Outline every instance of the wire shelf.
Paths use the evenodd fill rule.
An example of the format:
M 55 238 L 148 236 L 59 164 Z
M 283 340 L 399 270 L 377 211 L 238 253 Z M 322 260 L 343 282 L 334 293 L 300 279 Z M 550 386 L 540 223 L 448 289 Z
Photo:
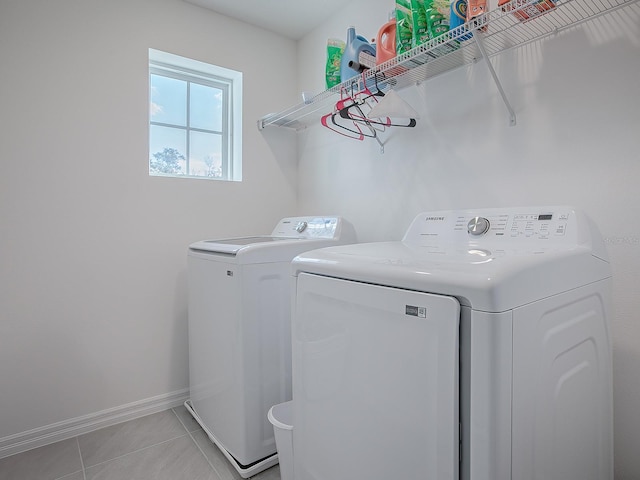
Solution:
M 346 81 L 314 96 L 308 103 L 301 103 L 278 113 L 270 114 L 258 120 L 258 128 L 262 129 L 268 126 L 288 127 L 298 130 L 318 121 L 320 116 L 331 111 L 342 90 L 357 90 L 376 84 L 382 90 L 390 88 L 399 89 L 427 80 L 441 74 L 476 62 L 484 57 L 478 44 L 483 45 L 484 52 L 488 58 L 552 35 L 623 7 L 631 7 L 640 16 L 640 0 L 557 0 L 555 8 L 535 14 L 535 5 L 541 0 L 513 0 L 508 3 L 417 47 L 368 70 L 363 74 Z M 525 21 L 520 21 L 518 15 L 521 11 L 530 17 Z M 482 43 L 472 40 L 476 35 L 482 39 Z

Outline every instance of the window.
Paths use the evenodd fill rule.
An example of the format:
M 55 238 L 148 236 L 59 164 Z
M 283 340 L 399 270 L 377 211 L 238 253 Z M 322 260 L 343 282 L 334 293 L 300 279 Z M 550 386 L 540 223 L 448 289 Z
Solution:
M 156 176 L 203 178 L 236 181 L 241 181 L 241 142 L 242 73 L 163 52 L 149 49 L 149 174 Z

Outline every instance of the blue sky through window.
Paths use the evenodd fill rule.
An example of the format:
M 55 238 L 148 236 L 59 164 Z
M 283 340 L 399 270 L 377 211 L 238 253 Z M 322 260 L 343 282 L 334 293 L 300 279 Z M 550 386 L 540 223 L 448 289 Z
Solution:
M 191 86 L 190 99 L 191 127 L 194 128 L 218 131 L 222 131 L 222 98 L 223 92 L 219 89 L 203 85 L 192 83 Z
M 158 75 L 151 75 L 151 120 L 155 122 L 172 124 L 182 126 L 186 126 L 187 116 L 186 102 L 187 94 L 187 82 L 171 78 Z
M 158 75 L 151 74 L 151 95 L 150 112 L 151 122 L 165 124 L 161 125 L 154 124 L 150 125 L 150 154 L 154 155 L 168 148 L 176 150 L 186 159 L 179 159 L 180 170 L 179 174 L 184 175 L 211 177 L 222 177 L 222 139 L 219 133 L 222 129 L 222 113 L 223 91 L 214 87 Z

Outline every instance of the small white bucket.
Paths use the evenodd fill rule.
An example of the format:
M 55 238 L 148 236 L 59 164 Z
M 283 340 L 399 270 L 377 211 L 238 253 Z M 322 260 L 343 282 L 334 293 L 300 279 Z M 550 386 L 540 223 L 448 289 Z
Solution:
M 280 467 L 281 480 L 293 480 L 293 436 L 292 432 L 293 428 L 292 419 L 292 401 L 282 403 L 272 406 L 268 412 L 268 419 L 273 426 Z

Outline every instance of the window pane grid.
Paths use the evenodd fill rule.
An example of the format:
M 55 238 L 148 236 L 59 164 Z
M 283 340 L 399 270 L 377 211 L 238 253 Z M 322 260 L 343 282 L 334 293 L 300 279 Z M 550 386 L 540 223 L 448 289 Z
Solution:
M 159 81 L 164 78 L 184 83 L 185 89 L 184 106 L 186 110 L 184 124 L 172 122 L 172 116 L 168 114 L 168 121 L 155 121 L 150 119 L 150 128 L 159 127 L 176 131 L 182 131 L 185 137 L 184 155 L 176 148 L 164 147 L 163 151 L 150 154 L 156 159 L 150 159 L 150 169 L 155 173 L 161 174 L 228 179 L 232 178 L 230 148 L 231 138 L 230 98 L 232 90 L 232 83 L 204 77 L 187 71 L 161 67 L 157 64 L 150 63 L 151 95 L 151 116 L 158 112 L 162 113 L 162 107 L 158 107 L 153 104 L 153 98 L 156 93 L 153 89 L 153 80 Z M 162 169 L 158 168 L 160 158 L 170 159 L 172 167 Z M 181 166 L 180 172 L 176 172 L 176 159 Z M 202 128 L 206 126 L 213 126 L 219 128 Z M 193 147 L 196 142 L 197 148 Z

